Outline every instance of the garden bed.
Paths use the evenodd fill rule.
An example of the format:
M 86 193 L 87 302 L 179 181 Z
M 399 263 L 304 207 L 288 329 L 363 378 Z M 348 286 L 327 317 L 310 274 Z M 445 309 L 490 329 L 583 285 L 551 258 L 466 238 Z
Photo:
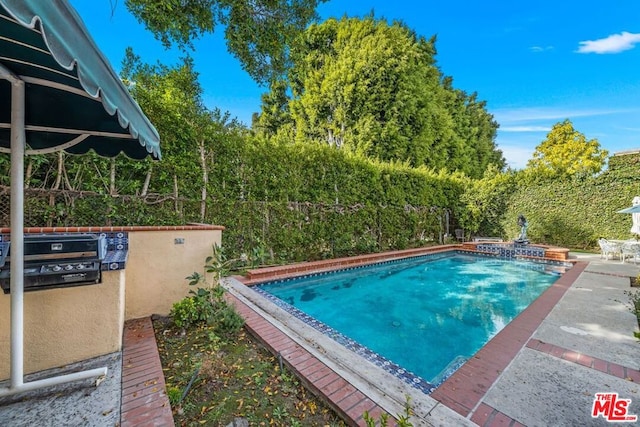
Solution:
M 176 327 L 166 319 L 155 319 L 154 325 L 169 398 L 173 411 L 176 426 L 208 425 L 213 426 L 227 426 L 237 418 L 243 418 L 252 426 L 345 426 L 344 421 L 301 385 L 295 376 L 279 365 L 277 359 L 249 335 L 244 328 L 232 337 L 223 339 L 216 335 L 213 328 L 205 325 L 193 326 L 185 330 Z

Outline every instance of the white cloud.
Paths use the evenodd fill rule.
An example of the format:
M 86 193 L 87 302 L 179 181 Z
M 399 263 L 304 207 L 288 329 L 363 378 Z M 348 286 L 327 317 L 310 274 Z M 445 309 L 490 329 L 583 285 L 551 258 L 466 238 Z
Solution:
M 579 53 L 593 53 L 602 54 L 617 53 L 628 50 L 633 49 L 637 43 L 640 43 L 640 33 L 635 33 L 623 32 L 619 34 L 613 34 L 603 39 L 582 41 L 579 42 L 580 45 L 577 51 Z
M 498 128 L 502 131 L 507 132 L 548 132 L 552 129 L 550 127 L 542 126 L 507 126 L 506 127 L 502 127 Z
M 640 132 L 640 128 L 630 127 L 617 127 L 620 129 L 625 131 L 636 132 Z
M 513 145 L 505 144 L 498 147 L 503 153 L 503 155 L 508 165 L 509 166 L 514 169 L 522 169 L 526 167 L 528 161 L 532 156 L 536 148 L 531 146 Z
M 539 53 L 552 50 L 555 48 L 552 46 L 540 47 L 542 46 L 533 46 L 529 48 L 532 52 Z
M 497 121 L 502 125 L 509 124 L 520 125 L 525 122 L 572 119 L 579 117 L 583 117 L 600 116 L 621 113 L 631 112 L 634 110 L 616 109 L 570 109 L 548 108 L 517 108 L 507 109 L 509 108 L 498 109 L 491 111 Z

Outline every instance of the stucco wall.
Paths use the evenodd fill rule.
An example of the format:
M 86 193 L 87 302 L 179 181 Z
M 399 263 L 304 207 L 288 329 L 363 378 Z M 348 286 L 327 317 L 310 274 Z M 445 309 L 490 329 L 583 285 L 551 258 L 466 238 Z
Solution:
M 56 367 L 120 350 L 124 320 L 124 295 L 125 279 L 124 270 L 102 272 L 102 283 L 93 285 L 25 292 L 24 297 L 24 372 L 28 373 Z M 10 378 L 10 295 L 0 294 L 0 379 Z
M 206 257 L 211 255 L 213 244 L 221 245 L 222 229 L 204 229 L 202 230 L 149 231 L 129 231 L 129 254 L 125 270 L 127 286 L 125 292 L 125 319 L 134 319 L 156 314 L 167 315 L 173 304 L 186 296 L 189 290 L 188 281 L 184 278 L 196 271 L 202 273 Z M 180 239 L 181 243 L 176 243 L 176 239 Z

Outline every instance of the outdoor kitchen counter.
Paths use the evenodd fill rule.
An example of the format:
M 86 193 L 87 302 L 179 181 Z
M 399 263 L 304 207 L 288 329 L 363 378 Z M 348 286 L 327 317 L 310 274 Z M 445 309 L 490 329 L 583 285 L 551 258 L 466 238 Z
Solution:
M 193 272 L 202 270 L 206 257 L 210 255 L 214 244 L 221 245 L 223 226 L 193 224 L 184 226 L 110 227 L 74 227 L 24 228 L 25 235 L 50 234 L 86 234 L 105 235 L 107 243 L 106 253 L 100 264 L 101 283 L 29 291 L 24 294 L 24 323 L 25 373 L 52 368 L 119 351 L 122 345 L 122 333 L 125 320 L 139 318 L 156 314 L 168 314 L 173 304 L 188 295 L 189 287 L 185 277 Z M 9 378 L 10 320 L 10 294 L 0 293 L 0 380 Z M 0 227 L 0 235 L 8 240 L 11 229 Z

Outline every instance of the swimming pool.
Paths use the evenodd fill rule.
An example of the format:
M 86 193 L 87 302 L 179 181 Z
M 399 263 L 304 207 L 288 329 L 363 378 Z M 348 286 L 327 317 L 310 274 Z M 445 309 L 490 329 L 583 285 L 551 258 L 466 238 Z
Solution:
M 257 291 L 277 301 L 279 305 L 342 344 L 361 354 L 380 366 L 427 392 L 432 390 L 493 337 L 555 281 L 566 266 L 477 256 L 456 252 L 449 252 L 444 254 L 428 255 L 352 269 L 267 283 L 257 287 Z

